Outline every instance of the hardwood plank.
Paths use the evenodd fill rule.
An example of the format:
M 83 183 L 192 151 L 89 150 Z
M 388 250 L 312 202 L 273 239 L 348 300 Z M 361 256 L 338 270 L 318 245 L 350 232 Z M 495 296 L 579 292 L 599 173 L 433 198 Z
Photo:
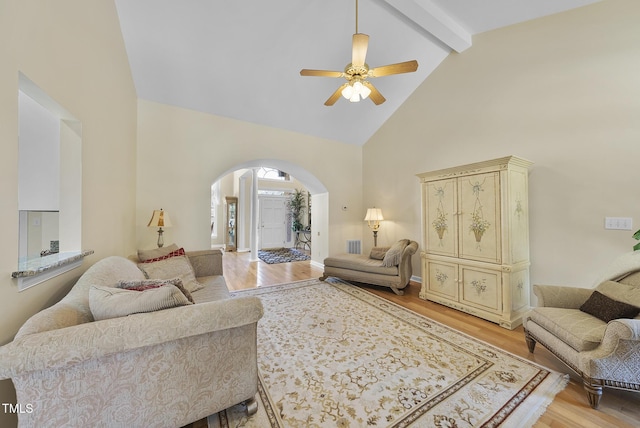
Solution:
M 538 344 L 534 354 L 529 354 L 524 338 L 523 330 L 521 326 L 513 330 L 507 330 L 487 321 L 435 303 L 423 300 L 418 297 L 421 284 L 411 283 L 405 290 L 404 296 L 397 296 L 389 288 L 363 285 L 357 285 L 379 296 L 488 343 L 553 370 L 570 374 L 570 381 L 566 389 L 559 393 L 535 425 L 536 428 L 548 428 L 571 427 L 589 428 L 612 427 L 627 428 L 640 427 L 640 394 L 631 392 L 605 388 L 598 411 L 590 408 L 580 378 L 543 347 Z M 267 286 L 313 278 L 321 276 L 322 270 L 313 266 L 307 261 L 269 265 L 261 261 L 250 261 L 250 253 L 225 253 L 223 257 L 224 275 L 230 290 L 236 290 Z
M 230 290 L 238 290 L 278 284 L 303 280 L 311 278 L 317 278 L 322 274 L 322 270 L 312 266 L 309 261 L 305 261 L 276 264 L 268 264 L 259 260 L 255 261 L 250 261 L 250 253 L 242 252 L 230 252 L 223 254 L 223 267 L 225 279 Z

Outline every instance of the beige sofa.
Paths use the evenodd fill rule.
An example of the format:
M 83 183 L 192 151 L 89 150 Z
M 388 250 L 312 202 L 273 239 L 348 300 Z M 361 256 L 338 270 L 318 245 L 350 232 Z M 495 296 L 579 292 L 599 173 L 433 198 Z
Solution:
M 565 286 L 534 285 L 534 291 L 538 299 L 538 306 L 530 311 L 523 320 L 526 341 L 530 352 L 534 352 L 536 342 L 541 344 L 582 377 L 590 406 L 597 409 L 604 387 L 640 391 L 640 317 L 638 310 L 640 306 L 640 250 L 620 257 L 596 283 L 596 287 L 591 289 Z
M 374 247 L 369 255 L 355 254 L 341 254 L 325 258 L 323 275 L 319 278 L 322 282 L 328 277 L 336 277 L 344 280 L 390 287 L 397 295 L 403 295 L 403 290 L 409 283 L 412 275 L 412 266 L 411 259 L 418 249 L 418 243 L 404 238 L 390 247 Z
M 88 269 L 60 302 L 32 316 L 21 328 L 12 342 L 0 348 L 0 379 L 11 378 L 16 388 L 18 403 L 30 410 L 19 414 L 19 427 L 180 427 L 243 401 L 247 402 L 249 414 L 256 411 L 257 372 L 256 327 L 264 311 L 260 300 L 254 297 L 230 298 L 222 273 L 222 253 L 217 250 L 186 252 L 198 282 L 204 284 L 203 288 L 192 293 L 195 304 L 181 300 L 178 307 L 94 321 L 89 295 L 103 286 L 111 286 L 120 280 L 139 281 L 146 278 L 136 263 L 126 258 L 114 256 L 101 260 Z

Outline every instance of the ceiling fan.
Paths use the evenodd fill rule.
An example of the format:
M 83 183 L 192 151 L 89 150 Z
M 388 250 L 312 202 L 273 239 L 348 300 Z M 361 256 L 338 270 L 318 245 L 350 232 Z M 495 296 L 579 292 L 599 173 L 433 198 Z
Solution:
M 378 106 L 387 100 L 382 95 L 367 79 L 372 78 L 404 73 L 414 72 L 418 69 L 418 64 L 416 60 L 409 61 L 373 68 L 369 68 L 365 61 L 368 46 L 369 36 L 358 32 L 358 0 L 356 0 L 356 32 L 353 36 L 352 41 L 352 61 L 345 68 L 343 72 L 337 71 L 306 69 L 300 71 L 300 76 L 311 76 L 344 78 L 348 81 L 342 85 L 328 98 L 324 104 L 328 107 L 334 105 L 341 95 L 352 102 L 357 102 L 368 97 Z

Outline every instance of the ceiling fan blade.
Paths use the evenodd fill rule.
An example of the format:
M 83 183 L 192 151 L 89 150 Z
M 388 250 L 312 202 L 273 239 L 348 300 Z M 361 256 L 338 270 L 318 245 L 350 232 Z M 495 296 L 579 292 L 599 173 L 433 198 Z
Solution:
M 303 69 L 299 72 L 301 76 L 309 76 L 330 77 L 343 77 L 344 72 L 335 71 L 323 70 Z
M 359 33 L 353 34 L 352 49 L 352 65 L 356 67 L 363 66 L 365 62 L 368 45 L 369 36 L 365 34 Z
M 349 84 L 345 83 L 339 87 L 326 101 L 323 105 L 330 106 L 334 105 L 336 101 L 340 98 L 342 94 L 341 93 L 344 88 Z
M 363 84 L 371 90 L 371 94 L 370 92 L 369 97 L 374 103 L 374 104 L 379 105 L 385 102 L 386 100 L 382 95 L 375 87 L 374 85 L 367 81 L 363 81 Z
M 407 73 L 416 71 L 418 67 L 418 62 L 415 60 L 400 63 L 383 66 L 374 68 L 369 70 L 368 77 L 379 77 L 396 74 Z

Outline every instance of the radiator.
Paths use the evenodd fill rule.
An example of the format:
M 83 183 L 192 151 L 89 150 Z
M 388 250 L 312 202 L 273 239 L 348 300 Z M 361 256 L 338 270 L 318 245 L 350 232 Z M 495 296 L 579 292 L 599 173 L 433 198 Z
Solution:
M 354 254 L 361 254 L 361 240 L 347 240 L 347 253 Z

